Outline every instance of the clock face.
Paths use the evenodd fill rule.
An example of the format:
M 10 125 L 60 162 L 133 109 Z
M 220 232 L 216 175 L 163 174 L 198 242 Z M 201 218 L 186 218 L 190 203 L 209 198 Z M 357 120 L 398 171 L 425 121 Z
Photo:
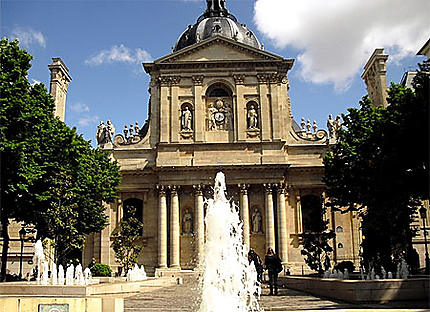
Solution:
M 220 112 L 216 112 L 214 116 L 215 120 L 218 122 L 223 122 L 225 118 L 225 117 L 224 113 Z

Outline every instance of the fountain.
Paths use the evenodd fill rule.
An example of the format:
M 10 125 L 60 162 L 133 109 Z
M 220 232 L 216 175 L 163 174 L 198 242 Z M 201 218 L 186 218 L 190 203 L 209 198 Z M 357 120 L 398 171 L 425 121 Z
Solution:
M 238 312 L 261 311 L 257 299 L 258 294 L 261 292 L 254 266 L 249 264 L 247 257 L 247 246 L 243 246 L 242 235 L 242 227 L 236 207 L 227 200 L 225 195 L 226 189 L 224 173 L 219 172 L 216 177 L 214 191 L 214 198 L 207 201 L 208 206 L 205 221 L 207 230 L 204 257 L 202 263 L 203 274 L 202 287 L 202 298 L 199 311 L 204 312 L 233 311 Z
M 127 281 L 142 281 L 147 279 L 147 276 L 143 265 L 141 265 L 140 269 L 139 267 L 136 263 L 134 267 L 135 268 L 128 270 L 127 275 Z

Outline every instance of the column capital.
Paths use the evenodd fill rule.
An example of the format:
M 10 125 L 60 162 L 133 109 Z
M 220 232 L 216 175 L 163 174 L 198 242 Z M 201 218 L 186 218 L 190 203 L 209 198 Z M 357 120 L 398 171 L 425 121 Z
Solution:
M 239 85 L 243 84 L 246 76 L 245 74 L 234 74 L 233 77 L 234 80 L 237 85 Z
M 194 75 L 196 76 L 192 76 L 192 80 L 195 86 L 196 85 L 202 85 L 204 77 L 203 75 Z
M 269 194 L 273 192 L 272 190 L 273 184 L 269 183 L 265 184 L 263 184 L 263 186 L 265 190 L 266 194 Z
M 238 186 L 240 190 L 241 194 L 242 194 L 246 195 L 250 186 L 249 184 L 238 184 Z
M 166 186 L 159 184 L 158 185 L 157 183 L 156 188 L 158 191 L 160 195 L 165 195 L 166 193 Z
M 196 195 L 203 195 L 203 193 L 204 185 L 200 184 L 197 184 L 193 185 L 193 188 Z
M 180 188 L 180 186 L 176 185 L 168 185 L 168 189 L 169 189 L 172 195 L 177 195 L 178 192 Z

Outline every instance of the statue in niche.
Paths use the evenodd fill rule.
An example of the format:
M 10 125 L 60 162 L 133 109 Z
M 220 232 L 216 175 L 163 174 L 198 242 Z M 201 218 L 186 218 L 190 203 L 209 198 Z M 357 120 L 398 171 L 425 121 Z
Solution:
M 182 111 L 181 118 L 181 130 L 185 131 L 189 131 L 192 130 L 192 113 L 187 105 Z
M 254 104 L 251 104 L 248 109 L 247 115 L 248 125 L 248 129 L 258 129 L 258 114 L 255 108 Z
M 183 234 L 192 234 L 193 232 L 193 217 L 190 211 L 191 210 L 186 210 L 185 214 L 183 215 L 182 226 L 182 230 Z
M 253 213 L 251 217 L 251 232 L 260 234 L 263 233 L 262 228 L 262 216 L 258 208 L 255 208 Z

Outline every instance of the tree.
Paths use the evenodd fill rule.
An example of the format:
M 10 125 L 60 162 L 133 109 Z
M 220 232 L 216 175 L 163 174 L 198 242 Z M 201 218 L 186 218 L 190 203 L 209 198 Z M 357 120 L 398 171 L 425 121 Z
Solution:
M 36 226 L 38 239 L 51 238 L 54 242 L 61 262 L 71 247 L 82 248 L 85 235 L 103 229 L 107 223 L 102 202 L 110 202 L 115 198 L 116 190 L 120 182 L 119 166 L 100 150 L 96 150 L 75 131 L 54 116 L 54 103 L 43 84 L 30 85 L 27 75 L 32 57 L 25 51 L 20 49 L 17 40 L 9 42 L 5 38 L 1 40 L 0 107 L 1 200 L 1 217 L 3 245 L 1 275 L 5 278 L 9 238 L 7 229 L 11 219 Z
M 301 240 L 303 248 L 300 253 L 305 257 L 304 259 L 309 268 L 321 274 L 323 272 L 322 257 L 323 253 L 327 258 L 329 253 L 333 251 L 332 247 L 330 246 L 329 241 L 335 237 L 334 231 L 328 231 L 328 221 L 323 218 L 326 211 L 326 207 L 321 205 L 321 198 L 312 195 L 308 195 L 301 198 L 302 207 L 304 232 L 301 236 Z
M 121 265 L 126 274 L 132 266 L 137 263 L 139 255 L 143 248 L 143 247 L 139 241 L 141 228 L 143 226 L 139 219 L 135 217 L 136 212 L 136 208 L 130 205 L 126 207 L 127 211 L 125 211 L 123 219 L 113 233 L 113 238 L 112 247 L 115 253 L 117 260 Z
M 363 246 L 363 257 L 366 263 L 372 262 L 393 271 L 395 267 L 394 261 L 403 256 L 408 258 L 411 253 L 411 242 L 415 231 L 410 226 L 417 208 L 423 199 L 428 199 L 429 175 L 428 171 L 429 149 L 428 113 L 429 103 L 429 73 L 421 70 L 414 81 L 414 90 L 392 83 L 388 93 L 388 108 L 374 107 L 367 96 L 362 99 L 359 109 L 352 108 L 348 109 L 348 114 L 343 115 L 344 127 L 339 132 L 339 140 L 324 157 L 325 172 L 324 181 L 327 186 L 327 193 L 333 206 L 343 211 L 359 211 L 362 218 Z

